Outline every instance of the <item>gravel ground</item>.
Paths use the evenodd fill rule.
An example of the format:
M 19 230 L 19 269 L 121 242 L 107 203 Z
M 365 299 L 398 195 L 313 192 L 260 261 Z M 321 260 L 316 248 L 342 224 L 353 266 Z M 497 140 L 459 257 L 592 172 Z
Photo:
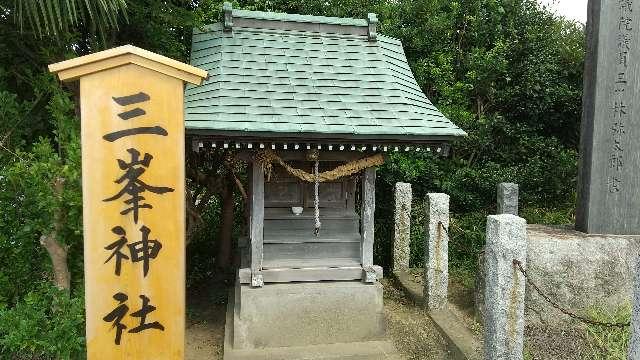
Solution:
M 581 360 L 589 358 L 588 344 L 585 335 L 584 331 L 578 328 L 556 329 L 539 326 L 526 326 L 525 331 L 525 351 L 530 355 L 529 359 L 536 360 Z
M 386 279 L 383 280 L 384 290 L 384 304 L 387 323 L 387 332 L 399 352 L 408 360 L 432 360 L 449 359 L 450 357 L 446 350 L 446 344 L 444 339 L 436 328 L 434 324 L 421 308 L 413 304 L 411 300 L 407 299 L 404 294 Z
M 445 360 L 450 358 L 446 350 L 446 343 L 430 319 L 421 308 L 413 304 L 404 294 L 385 279 L 383 283 L 384 287 L 384 304 L 388 335 L 405 360 Z M 215 360 L 222 359 L 227 290 L 223 285 L 213 286 L 189 291 L 187 298 L 187 318 L 185 360 Z
M 443 360 L 451 358 L 446 349 L 446 343 L 428 316 L 399 290 L 393 281 L 384 278 L 384 304 L 388 335 L 405 360 Z M 224 335 L 224 329 L 227 295 L 227 289 L 223 284 L 189 290 L 188 297 L 185 360 L 213 360 L 222 359 Z M 576 360 L 589 359 L 589 347 L 584 330 L 578 328 L 554 329 L 538 325 L 525 327 L 525 360 Z M 454 313 L 481 338 L 481 327 L 477 325 L 473 319 L 473 299 L 472 292 L 458 283 L 453 279 L 450 284 L 450 300 Z M 419 282 L 420 276 L 416 273 L 416 281 Z
M 585 330 L 580 327 L 553 328 L 540 324 L 536 325 L 526 325 L 525 330 L 525 359 L 532 360 L 582 360 L 592 358 L 592 351 L 589 345 Z M 449 291 L 449 300 L 451 304 L 450 308 L 458 318 L 482 340 L 482 326 L 475 322 L 473 313 L 474 289 L 463 286 L 461 282 L 450 276 Z M 422 283 L 422 269 L 411 269 L 410 271 L 416 283 Z M 552 308 L 548 311 L 557 311 Z
M 209 287 L 204 287 L 197 289 L 190 289 L 187 295 L 187 310 L 186 333 L 185 360 L 217 360 L 223 358 L 224 328 L 226 311 L 227 293 L 227 289 L 224 285 L 220 284 Z

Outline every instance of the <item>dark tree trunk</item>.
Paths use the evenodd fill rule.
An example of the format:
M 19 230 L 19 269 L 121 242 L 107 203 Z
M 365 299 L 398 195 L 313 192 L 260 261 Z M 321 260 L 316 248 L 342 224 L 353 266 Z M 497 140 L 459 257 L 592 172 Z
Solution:
M 233 184 L 227 184 L 222 192 L 222 199 L 221 220 L 219 232 L 217 253 L 216 262 L 216 268 L 227 270 L 231 263 L 232 237 L 234 210 Z
M 54 283 L 56 287 L 62 290 L 69 290 L 71 278 L 67 263 L 68 248 L 57 241 L 55 231 L 46 235 L 42 235 L 40 238 L 40 243 L 47 251 L 50 257 L 54 274 Z
M 54 274 L 54 283 L 59 289 L 68 290 L 70 289 L 71 276 L 68 267 L 67 259 L 68 253 L 68 246 L 61 243 L 58 239 L 59 235 L 64 223 L 64 213 L 62 207 L 57 207 L 54 212 L 52 228 L 51 232 L 44 234 L 40 237 L 40 243 L 47 251 L 50 257 Z M 56 196 L 61 198 L 64 186 L 64 178 L 57 177 L 53 185 L 53 189 Z

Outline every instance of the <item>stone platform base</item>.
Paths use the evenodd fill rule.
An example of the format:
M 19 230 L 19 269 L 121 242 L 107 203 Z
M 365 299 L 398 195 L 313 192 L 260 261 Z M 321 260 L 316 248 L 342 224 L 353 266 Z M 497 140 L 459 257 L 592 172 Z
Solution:
M 613 311 L 630 304 L 634 277 L 634 267 L 640 244 L 640 236 L 624 235 L 595 235 L 578 232 L 567 226 L 547 226 L 534 224 L 527 227 L 528 244 L 527 249 L 527 271 L 531 279 L 553 300 L 563 307 L 575 312 L 581 313 L 591 308 Z M 547 303 L 527 285 L 525 299 L 525 315 L 527 324 L 560 325 L 570 322 L 570 318 L 562 314 Z M 481 322 L 484 311 L 484 287 L 483 258 L 481 254 L 476 279 L 476 316 Z
M 225 335 L 225 343 L 224 360 L 400 360 L 402 359 L 393 346 L 389 341 L 378 341 L 347 343 L 343 343 L 324 345 L 318 345 L 287 347 L 268 348 L 245 350 L 239 350 L 231 349 Z
M 393 345 L 385 340 L 385 326 L 381 283 L 367 284 L 357 281 L 338 282 L 265 284 L 262 288 L 255 288 L 237 283 L 235 289 L 230 293 L 225 330 L 224 359 L 257 359 L 398 359 Z

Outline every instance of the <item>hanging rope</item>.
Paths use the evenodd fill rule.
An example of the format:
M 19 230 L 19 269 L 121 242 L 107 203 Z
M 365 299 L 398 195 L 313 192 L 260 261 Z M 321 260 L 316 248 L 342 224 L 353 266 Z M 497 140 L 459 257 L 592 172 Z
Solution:
M 288 172 L 292 175 L 306 182 L 326 182 L 331 181 L 354 174 L 362 170 L 370 167 L 382 165 L 384 162 L 384 158 L 382 154 L 378 154 L 368 157 L 352 161 L 337 167 L 335 169 L 316 174 L 312 174 L 300 169 L 295 168 L 289 165 L 274 152 L 268 148 L 259 152 L 255 155 L 254 160 L 260 163 L 263 169 L 268 181 L 269 181 L 274 163 L 278 163 Z
M 316 160 L 314 166 L 314 173 L 315 177 L 314 188 L 314 210 L 315 224 L 314 235 L 318 238 L 321 225 L 320 219 L 319 204 L 319 162 L 320 161 Z

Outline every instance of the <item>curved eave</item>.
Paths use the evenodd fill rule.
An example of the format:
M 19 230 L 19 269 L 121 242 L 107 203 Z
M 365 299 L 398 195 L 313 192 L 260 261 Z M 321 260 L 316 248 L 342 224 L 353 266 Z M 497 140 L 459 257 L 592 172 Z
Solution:
M 186 130 L 187 135 L 197 138 L 203 138 L 236 141 L 295 142 L 303 142 L 308 141 L 316 143 L 354 142 L 363 143 L 389 143 L 407 145 L 412 145 L 430 143 L 447 143 L 460 138 L 467 136 L 465 132 L 459 129 L 452 131 L 452 129 L 443 129 L 443 132 L 433 128 L 429 134 L 391 134 L 377 135 L 346 133 L 301 132 L 295 133 L 291 132 L 285 133 L 280 132 L 256 131 L 221 131 L 204 128 L 188 127 Z

